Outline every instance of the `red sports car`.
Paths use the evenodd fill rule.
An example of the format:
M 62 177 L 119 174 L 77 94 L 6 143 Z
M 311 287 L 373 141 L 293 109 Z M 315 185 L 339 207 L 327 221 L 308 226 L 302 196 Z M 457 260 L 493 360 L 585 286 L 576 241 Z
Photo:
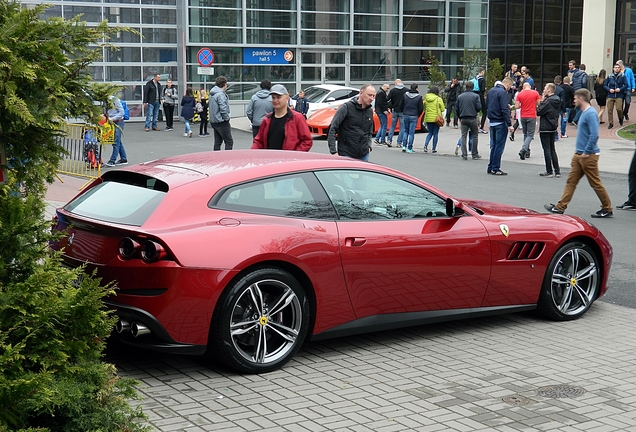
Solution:
M 325 108 L 317 109 L 307 120 L 308 125 L 312 134 L 327 136 L 333 118 L 338 107 L 329 107 Z M 416 131 L 420 131 L 422 130 L 427 131 L 425 122 L 424 121 L 424 113 L 422 113 L 418 119 L 416 126 Z M 373 124 L 374 122 L 373 134 L 376 135 L 380 127 L 380 121 L 375 111 L 373 111 Z M 387 122 L 387 134 L 392 122 L 392 114 L 389 112 Z M 400 131 L 401 122 L 396 125 L 395 131 Z
M 66 266 L 86 265 L 106 282 L 117 281 L 117 295 L 106 301 L 120 318 L 116 328 L 125 342 L 172 353 L 207 354 L 242 372 L 259 373 L 279 368 L 290 359 L 306 339 L 320 339 L 440 321 L 536 309 L 549 318 L 562 321 L 578 318 L 606 291 L 613 248 L 597 228 L 575 216 L 548 214 L 490 202 L 456 199 L 419 180 L 391 169 L 353 159 L 309 153 L 266 150 L 238 150 L 181 155 L 108 171 L 57 212 L 55 229 L 67 233 L 55 247 L 62 250 Z

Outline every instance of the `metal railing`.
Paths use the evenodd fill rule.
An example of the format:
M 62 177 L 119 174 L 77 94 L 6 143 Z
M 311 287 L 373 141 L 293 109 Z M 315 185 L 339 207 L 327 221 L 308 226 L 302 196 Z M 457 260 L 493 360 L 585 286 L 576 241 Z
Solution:
M 59 142 L 65 151 L 62 155 L 57 171 L 61 174 L 65 174 L 89 179 L 90 181 L 101 176 L 101 167 L 103 163 L 102 156 L 104 145 L 112 145 L 114 141 L 114 125 L 110 123 L 106 123 L 101 126 L 96 126 L 85 124 L 67 124 L 65 127 L 65 135 L 59 138 Z

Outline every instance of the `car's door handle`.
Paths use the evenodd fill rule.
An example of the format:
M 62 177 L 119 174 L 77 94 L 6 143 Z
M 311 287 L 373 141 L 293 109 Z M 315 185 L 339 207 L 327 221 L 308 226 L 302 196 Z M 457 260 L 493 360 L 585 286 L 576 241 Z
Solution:
M 365 244 L 367 240 L 365 239 L 367 238 L 359 237 L 347 237 L 345 240 L 345 246 L 361 246 Z

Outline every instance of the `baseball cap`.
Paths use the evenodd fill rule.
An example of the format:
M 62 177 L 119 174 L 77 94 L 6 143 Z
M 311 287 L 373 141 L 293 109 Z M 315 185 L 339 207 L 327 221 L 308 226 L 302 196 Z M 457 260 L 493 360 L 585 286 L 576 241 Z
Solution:
M 284 85 L 278 84 L 274 85 L 273 85 L 270 90 L 270 94 L 286 95 L 289 93 L 288 92 Z

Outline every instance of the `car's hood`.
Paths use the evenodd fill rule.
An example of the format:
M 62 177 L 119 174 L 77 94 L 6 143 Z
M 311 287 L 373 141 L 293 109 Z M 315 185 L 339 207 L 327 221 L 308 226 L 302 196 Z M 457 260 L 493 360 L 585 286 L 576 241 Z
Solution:
M 523 215 L 540 214 L 537 211 L 524 208 L 488 201 L 464 199 L 459 199 L 462 203 L 471 207 L 487 215 L 498 216 L 506 216 Z

